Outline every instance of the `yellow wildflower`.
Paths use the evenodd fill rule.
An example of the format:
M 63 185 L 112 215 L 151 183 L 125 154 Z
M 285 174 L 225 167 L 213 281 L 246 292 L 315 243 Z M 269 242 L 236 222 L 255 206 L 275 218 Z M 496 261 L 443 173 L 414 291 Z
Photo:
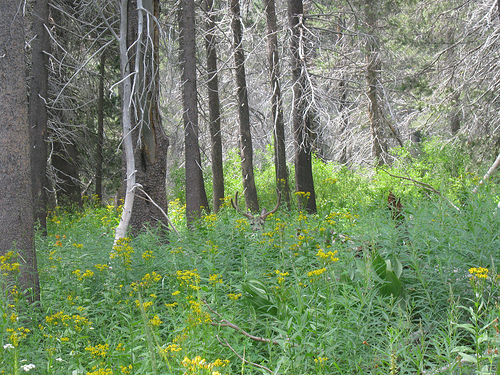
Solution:
M 163 323 L 160 319 L 158 315 L 156 315 L 151 319 L 149 320 L 149 324 L 152 326 L 158 326 Z
M 481 267 L 477 268 L 473 267 L 475 268 L 471 268 L 468 270 L 471 276 L 478 279 L 487 279 L 489 270 L 486 268 Z
M 89 352 L 95 358 L 103 357 L 104 358 L 107 354 L 109 350 L 109 344 L 107 343 L 105 344 L 99 344 L 95 346 L 89 346 L 84 349 Z
M 241 293 L 235 294 L 232 293 L 228 294 L 228 297 L 232 300 L 238 300 L 242 295 Z

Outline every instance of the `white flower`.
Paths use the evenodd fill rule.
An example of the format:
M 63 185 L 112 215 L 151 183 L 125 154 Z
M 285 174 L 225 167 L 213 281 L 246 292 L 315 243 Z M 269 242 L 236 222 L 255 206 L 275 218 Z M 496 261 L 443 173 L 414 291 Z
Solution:
M 61 362 L 64 360 L 61 358 L 56 358 L 55 361 Z
M 33 364 L 28 364 L 26 365 L 22 365 L 21 367 L 25 372 L 29 372 L 31 369 L 35 369 L 36 366 Z
M 7 349 L 12 349 L 15 347 L 11 344 L 6 344 L 2 346 L 4 347 L 2 348 Z

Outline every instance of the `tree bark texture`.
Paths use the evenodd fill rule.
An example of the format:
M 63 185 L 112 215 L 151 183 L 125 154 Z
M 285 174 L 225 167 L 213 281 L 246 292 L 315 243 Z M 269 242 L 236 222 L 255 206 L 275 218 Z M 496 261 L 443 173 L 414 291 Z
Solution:
M 196 59 L 195 26 L 195 7 L 194 0 L 180 0 L 179 21 L 180 37 L 179 41 L 180 49 L 180 58 L 182 73 L 182 84 L 183 115 L 185 134 L 185 162 L 186 212 L 188 225 L 192 225 L 193 221 L 200 217 L 203 208 L 208 209 L 208 201 L 205 189 L 201 165 L 201 158 L 199 146 L 199 136 L 197 94 Z
M 213 0 L 205 0 L 206 24 L 206 28 L 205 45 L 207 57 L 207 70 L 208 78 L 207 82 L 208 92 L 209 119 L 210 123 L 212 171 L 213 189 L 213 206 L 214 212 L 218 212 L 224 198 L 224 182 L 222 146 L 222 141 L 220 123 L 220 105 L 217 66 L 217 51 L 216 49 L 217 43 L 215 35 L 216 23 L 213 7 Z
M 232 21 L 231 25 L 233 34 L 233 42 L 235 65 L 235 77 L 237 94 L 239 122 L 240 126 L 240 147 L 241 163 L 244 191 L 245 201 L 247 209 L 253 212 L 259 212 L 259 206 L 253 167 L 253 151 L 247 88 L 246 82 L 245 63 L 245 56 L 242 43 L 243 34 L 242 29 L 239 0 L 231 0 L 230 6 L 232 17 Z
M 369 101 L 369 117 L 372 140 L 372 155 L 375 165 L 381 165 L 385 164 L 384 157 L 386 147 L 384 143 L 383 132 L 384 119 L 380 99 L 380 93 L 379 82 L 381 70 L 381 66 L 379 45 L 379 41 L 376 34 L 377 20 L 377 4 L 376 0 L 365 0 L 365 15 L 367 27 L 366 44 L 366 68 L 367 94 Z
M 39 300 L 40 291 L 34 242 L 34 217 L 31 180 L 30 149 L 30 132 L 28 118 L 28 111 L 25 68 L 23 15 L 20 11 L 22 5 L 20 0 L 0 0 L 0 114 L 0 180 L 0 254 L 4 255 L 11 250 L 20 254 L 17 260 L 20 265 L 20 272 L 18 286 L 21 290 L 29 290 L 28 296 L 33 301 Z
M 166 177 L 166 160 L 169 141 L 162 126 L 159 105 L 159 32 L 157 24 L 152 17 L 159 17 L 159 0 L 133 0 L 129 2 L 128 15 L 128 41 L 130 61 L 135 62 L 134 67 L 135 80 L 133 96 L 134 100 L 132 118 L 133 127 L 132 136 L 134 144 L 136 195 L 130 221 L 130 227 L 134 235 L 148 226 L 155 226 L 161 223 L 164 227 L 168 227 L 168 220 L 154 203 L 167 212 Z M 148 11 L 141 10 L 141 6 Z
M 105 73 L 106 51 L 104 50 L 101 55 L 99 70 L 99 78 L 98 101 L 97 141 L 96 148 L 96 166 L 95 189 L 95 193 L 98 199 L 102 202 L 102 191 L 103 157 L 104 129 L 104 87 Z
M 310 108 L 309 96 L 306 77 L 307 72 L 305 44 L 304 37 L 304 13 L 302 0 L 288 0 L 288 12 L 289 22 L 292 33 L 290 48 L 291 52 L 292 75 L 293 89 L 293 108 L 292 117 L 294 137 L 294 146 L 295 156 L 294 160 L 295 168 L 295 182 L 296 192 L 299 193 L 299 208 L 304 208 L 309 213 L 316 213 L 317 209 L 312 169 L 312 132 L 314 116 Z
M 47 123 L 48 117 L 46 104 L 48 87 L 48 68 L 50 48 L 50 42 L 48 33 L 46 29 L 49 11 L 48 0 L 35 0 L 33 3 L 33 30 L 35 37 L 32 41 L 32 54 L 29 107 L 29 114 L 31 153 L 31 172 L 33 201 L 35 220 L 40 226 L 44 233 L 46 232 L 46 218 L 47 210 L 49 185 L 47 175 Z
M 265 0 L 264 4 L 266 11 L 267 31 L 268 61 L 270 73 L 270 80 L 272 93 L 271 100 L 271 111 L 273 124 L 274 144 L 274 158 L 277 188 L 280 190 L 289 210 L 290 208 L 290 189 L 288 179 L 288 171 L 286 163 L 285 135 L 280 80 L 280 72 L 278 48 L 277 27 L 277 20 L 274 0 Z
M 56 176 L 56 190 L 58 202 L 59 205 L 68 206 L 82 206 L 81 193 L 81 189 L 78 170 L 77 151 L 76 147 L 72 140 L 68 140 L 68 143 L 64 143 L 59 139 L 53 141 L 52 160 L 51 160 Z M 62 112 L 59 115 L 64 116 Z
M 339 92 L 340 96 L 339 111 L 341 115 L 341 123 L 339 131 L 339 136 L 342 147 L 339 158 L 339 164 L 348 164 L 348 154 L 347 133 L 349 126 L 349 114 L 348 91 L 348 81 L 345 76 L 344 71 L 339 82 Z M 339 16 L 337 28 L 337 33 L 338 37 L 337 44 L 342 50 L 345 43 L 345 38 L 344 33 L 345 27 L 345 20 Z

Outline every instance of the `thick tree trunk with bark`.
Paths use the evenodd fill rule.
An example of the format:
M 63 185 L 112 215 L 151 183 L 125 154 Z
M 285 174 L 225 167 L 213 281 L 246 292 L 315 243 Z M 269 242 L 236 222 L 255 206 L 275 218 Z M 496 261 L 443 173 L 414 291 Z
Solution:
M 183 110 L 183 115 L 185 134 L 185 165 L 186 209 L 187 221 L 188 225 L 192 224 L 194 220 L 200 217 L 202 209 L 208 210 L 208 201 L 205 189 L 201 165 L 201 158 L 199 146 L 199 137 L 197 95 L 196 60 L 195 25 L 195 7 L 194 0 L 180 0 L 179 19 L 180 36 L 179 40 L 183 87 L 182 88 Z
M 307 90 L 308 84 L 306 79 L 307 69 L 305 58 L 306 54 L 304 36 L 304 22 L 303 5 L 302 0 L 288 0 L 288 12 L 289 22 L 292 33 L 291 43 L 290 47 L 291 51 L 292 76 L 293 88 L 293 111 L 292 116 L 294 136 L 295 160 L 295 174 L 296 192 L 299 193 L 299 208 L 304 208 L 309 213 L 316 213 L 317 209 L 312 169 L 312 131 L 314 116 L 309 107 L 309 99 Z
M 76 146 L 72 143 L 63 143 L 59 140 L 54 140 L 53 145 L 52 160 L 51 160 L 55 173 L 58 204 L 65 206 L 82 206 L 81 193 L 81 189 L 78 170 L 77 153 Z
M 217 65 L 217 57 L 215 32 L 216 28 L 215 17 L 213 7 L 213 0 L 205 0 L 206 24 L 206 28 L 205 45 L 207 57 L 207 70 L 208 78 L 207 82 L 208 92 L 209 119 L 210 123 L 211 143 L 212 174 L 213 186 L 213 206 L 214 212 L 218 212 L 224 198 L 224 179 L 223 168 L 222 141 L 220 125 L 220 106 L 218 80 Z
M 366 68 L 367 94 L 369 101 L 369 117 L 372 140 L 372 155 L 375 165 L 381 165 L 385 163 L 384 157 L 386 148 L 383 136 L 383 131 L 384 121 L 382 109 L 382 105 L 380 102 L 379 82 L 381 70 L 381 66 L 379 45 L 379 41 L 376 34 L 377 20 L 377 4 L 375 0 L 365 0 L 365 13 L 366 23 L 368 28 L 366 38 Z
M 169 141 L 162 126 L 159 108 L 159 33 L 158 26 L 153 17 L 159 17 L 159 0 L 133 0 L 129 2 L 128 21 L 128 41 L 130 61 L 134 63 L 135 78 L 134 104 L 132 110 L 133 127 L 132 136 L 134 142 L 135 176 L 135 192 L 136 196 L 130 221 L 130 225 L 133 233 L 143 230 L 145 226 L 157 226 L 160 222 L 164 227 L 168 227 L 168 221 L 158 206 L 166 213 L 168 205 L 166 191 L 166 160 Z M 145 10 L 141 10 L 141 5 Z
M 240 128 L 240 145 L 241 163 L 244 191 L 245 201 L 247 208 L 253 212 L 259 212 L 259 206 L 257 193 L 254 176 L 253 163 L 253 151 L 247 88 L 246 81 L 245 64 L 245 57 L 242 42 L 242 29 L 239 0 L 231 0 L 230 7 L 231 7 L 234 55 L 235 63 L 235 75 L 238 105 L 238 109 Z
M 20 11 L 22 4 L 21 0 L 0 0 L 0 49 L 2 55 L 0 62 L 0 128 L 0 255 L 4 255 L 11 250 L 19 255 L 15 261 L 20 264 L 18 286 L 22 290 L 28 290 L 28 298 L 32 301 L 38 301 L 40 291 L 34 241 L 34 216 L 31 180 L 30 149 L 30 137 L 25 70 L 23 17 Z
M 265 0 L 264 4 L 266 9 L 268 52 L 268 60 L 270 72 L 270 79 L 272 94 L 271 100 L 274 140 L 274 156 L 276 179 L 277 187 L 281 192 L 289 210 L 290 208 L 290 189 L 288 179 L 288 171 L 286 163 L 285 135 L 283 113 L 281 98 L 280 75 L 277 30 L 277 20 L 274 0 Z
M 29 112 L 29 118 L 31 142 L 31 172 L 33 203 L 35 220 L 40 226 L 44 233 L 46 232 L 46 218 L 48 199 L 47 154 L 47 121 L 48 117 L 46 104 L 48 87 L 48 67 L 50 47 L 49 35 L 45 27 L 47 24 L 49 11 L 48 0 L 35 0 L 33 3 L 33 30 L 36 36 L 32 41 L 32 57 L 30 87 Z

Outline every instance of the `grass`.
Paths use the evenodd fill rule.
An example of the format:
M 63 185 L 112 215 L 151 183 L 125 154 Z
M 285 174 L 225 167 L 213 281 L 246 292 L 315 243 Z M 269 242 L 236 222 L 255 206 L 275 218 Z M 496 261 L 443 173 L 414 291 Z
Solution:
M 477 195 L 461 194 L 478 181 L 472 173 L 451 177 L 445 194 L 462 208 L 458 212 L 447 200 L 434 195 L 429 198 L 412 185 L 405 185 L 381 172 L 371 177 L 326 165 L 316 165 L 320 211 L 317 216 L 281 210 L 268 218 L 263 233 L 253 233 L 245 218 L 238 216 L 226 201 L 221 213 L 203 216 L 195 231 L 188 231 L 183 223 L 183 205 L 179 199 L 172 202 L 168 211 L 182 235 L 169 234 L 170 243 L 159 228 L 154 228 L 134 239 L 124 239 L 113 248 L 113 229 L 119 220 L 114 206 L 102 207 L 89 201 L 82 212 L 68 212 L 59 207 L 49 218 L 48 236 L 36 238 L 42 293 L 42 309 L 30 309 L 8 278 L 2 278 L 4 294 L 0 299 L 0 373 L 9 374 L 191 374 L 498 374 L 499 314 L 497 265 L 500 253 L 500 220 L 496 212 L 495 184 L 488 185 Z M 403 198 L 404 222 L 399 226 L 392 220 L 386 201 L 389 188 Z M 15 273 L 15 252 L 0 258 L 3 274 Z M 272 187 L 265 187 L 266 206 L 274 206 Z

